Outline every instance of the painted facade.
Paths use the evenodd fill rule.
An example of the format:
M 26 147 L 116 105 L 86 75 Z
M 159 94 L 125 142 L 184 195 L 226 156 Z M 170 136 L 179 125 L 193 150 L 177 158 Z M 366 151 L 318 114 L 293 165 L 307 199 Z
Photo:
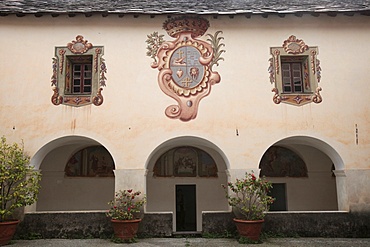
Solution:
M 195 185 L 195 205 L 190 208 L 195 216 L 195 231 L 202 231 L 202 212 L 225 212 L 230 211 L 221 185 L 244 175 L 246 171 L 260 172 L 260 163 L 269 147 L 283 147 L 293 151 L 305 162 L 308 176 L 294 177 L 269 177 L 273 183 L 285 184 L 285 211 L 337 211 L 370 212 L 370 195 L 367 189 L 370 185 L 370 116 L 369 100 L 370 28 L 368 16 L 356 14 L 352 16 L 338 14 L 335 18 L 324 14 L 317 17 L 308 14 L 303 16 L 287 15 L 283 18 L 276 15 L 247 17 L 237 15 L 232 18 L 225 16 L 203 16 L 210 23 L 206 35 L 222 31 L 223 61 L 213 67 L 220 77 L 217 85 L 212 86 L 212 92 L 199 101 L 196 116 L 186 120 L 168 117 L 164 110 L 175 101 L 161 90 L 159 71 L 151 68 L 152 58 L 146 55 L 148 35 L 157 32 L 167 40 L 174 40 L 162 28 L 168 16 L 128 15 L 121 17 L 114 15 L 71 16 L 66 15 L 37 17 L 33 15 L 19 17 L 12 15 L 0 17 L 1 76 L 0 119 L 1 134 L 14 142 L 24 141 L 26 150 L 31 157 L 31 164 L 42 171 L 42 188 L 37 204 L 27 208 L 25 212 L 106 210 L 115 190 L 130 188 L 143 191 L 149 198 L 144 212 L 151 213 L 171 212 L 176 219 L 176 186 Z M 52 103 L 53 60 L 56 47 L 64 47 L 79 35 L 104 51 L 106 85 L 102 93 L 104 100 L 101 104 L 75 106 Z M 293 35 L 302 40 L 310 47 L 317 47 L 321 70 L 320 87 L 321 103 L 293 104 L 274 103 L 269 69 L 272 47 L 280 47 Z M 169 150 L 178 147 L 192 147 L 202 150 L 211 156 L 217 167 L 217 177 L 179 176 L 162 177 L 154 176 L 154 168 L 158 159 Z M 114 160 L 114 176 L 67 176 L 65 170 L 67 164 L 75 153 L 90 146 L 103 146 Z M 210 43 L 205 35 L 197 38 L 206 44 Z M 173 231 L 179 230 L 174 219 Z

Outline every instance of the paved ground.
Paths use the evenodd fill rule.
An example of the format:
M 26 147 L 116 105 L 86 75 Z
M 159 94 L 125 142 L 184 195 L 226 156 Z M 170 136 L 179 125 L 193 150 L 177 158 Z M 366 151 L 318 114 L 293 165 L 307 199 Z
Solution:
M 151 238 L 149 239 L 138 239 L 137 243 L 127 244 L 120 244 L 114 243 L 109 240 L 97 239 L 75 239 L 71 240 L 61 239 L 33 240 L 14 240 L 9 247 L 97 247 L 101 246 L 114 247 L 124 246 L 135 247 L 210 247 L 234 247 L 238 246 L 273 247 L 281 246 L 294 247 L 363 247 L 370 247 L 370 238 L 366 239 L 330 238 L 271 238 L 264 241 L 264 243 L 255 245 L 242 245 L 233 239 L 217 239 L 195 238 Z

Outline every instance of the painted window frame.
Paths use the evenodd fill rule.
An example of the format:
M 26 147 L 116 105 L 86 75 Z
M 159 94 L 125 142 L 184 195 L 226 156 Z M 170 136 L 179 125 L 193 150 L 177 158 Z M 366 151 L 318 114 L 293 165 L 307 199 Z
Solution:
M 107 71 L 103 56 L 104 54 L 104 46 L 94 46 L 86 40 L 80 35 L 78 35 L 75 40 L 69 43 L 65 46 L 55 47 L 55 56 L 53 59 L 53 74 L 51 79 L 53 94 L 51 100 L 54 105 L 58 105 L 62 104 L 77 107 L 93 104 L 99 106 L 103 103 L 104 99 L 101 92 L 106 84 L 106 79 L 105 75 Z M 73 85 L 72 76 L 73 78 L 73 71 L 72 67 L 73 61 L 80 59 L 86 59 L 91 60 L 92 73 L 91 76 L 91 93 L 72 93 L 71 88 Z
M 284 103 L 299 106 L 313 102 L 318 103 L 322 103 L 322 98 L 320 94 L 321 89 L 318 85 L 321 79 L 321 71 L 320 62 L 317 56 L 319 54 L 317 46 L 307 46 L 303 40 L 298 39 L 292 34 L 288 39 L 284 41 L 282 47 L 270 47 L 270 53 L 272 57 L 269 59 L 270 65 L 268 70 L 270 74 L 270 82 L 275 86 L 272 90 L 275 94 L 273 97 L 273 102 L 277 104 Z M 301 62 L 303 91 L 299 92 L 288 92 L 284 91 L 283 76 L 283 64 L 290 60 L 297 60 Z

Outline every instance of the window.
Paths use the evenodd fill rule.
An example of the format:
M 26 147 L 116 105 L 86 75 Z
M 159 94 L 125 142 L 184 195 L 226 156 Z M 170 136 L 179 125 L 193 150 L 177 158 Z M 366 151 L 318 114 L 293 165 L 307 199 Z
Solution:
M 80 150 L 73 154 L 68 161 L 65 168 L 65 175 L 69 177 L 114 177 L 113 171 L 115 167 L 113 159 L 109 152 L 102 146 L 92 146 Z
M 283 93 L 311 93 L 309 80 L 308 77 L 308 61 L 307 57 L 281 57 L 282 63 L 281 61 L 282 73 L 282 83 Z
M 154 176 L 161 177 L 217 177 L 217 166 L 215 162 L 211 156 L 203 150 L 193 147 L 178 147 L 170 150 L 163 154 L 157 161 L 154 167 Z
M 80 35 L 78 35 L 75 40 L 63 47 L 55 47 L 55 57 L 53 60 L 53 71 L 52 80 L 51 80 L 54 93 L 51 100 L 54 105 L 65 104 L 63 105 L 78 106 L 82 106 L 92 104 L 98 106 L 103 103 L 103 97 L 101 93 L 102 89 L 105 85 L 106 76 L 105 75 L 107 71 L 104 60 L 102 57 L 104 49 L 100 46 L 94 46 L 86 40 Z
M 275 86 L 272 91 L 275 93 L 273 100 L 277 105 L 282 102 L 296 105 L 303 105 L 312 102 L 319 103 L 323 100 L 320 94 L 321 89 L 318 85 L 321 78 L 321 71 L 320 62 L 317 58 L 318 51 L 318 47 L 309 47 L 301 40 L 292 35 L 286 40 L 284 42 L 282 47 L 271 47 L 270 50 L 272 57 L 269 59 L 270 63 L 269 71 L 270 75 L 270 82 Z
M 67 94 L 91 94 L 92 90 L 92 56 L 79 56 L 73 57 L 67 57 L 68 60 L 67 65 L 67 73 L 65 92 Z M 72 81 L 72 86 L 71 84 Z

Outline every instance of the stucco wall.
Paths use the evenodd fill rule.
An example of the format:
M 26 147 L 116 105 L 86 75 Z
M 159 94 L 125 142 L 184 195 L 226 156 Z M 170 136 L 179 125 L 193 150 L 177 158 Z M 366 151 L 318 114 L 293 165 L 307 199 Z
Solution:
M 331 170 L 333 162 L 323 153 L 318 149 L 303 145 L 295 145 L 293 149 L 299 153 L 306 164 L 308 172 L 308 177 L 292 178 L 294 177 L 281 177 L 277 178 L 273 177 L 267 179 L 273 183 L 286 183 L 286 188 L 287 210 L 291 211 L 334 210 L 338 210 L 337 194 L 336 187 L 336 180 Z
M 352 17 L 339 15 L 335 18 L 327 16 L 314 17 L 309 15 L 299 17 L 287 15 L 283 18 L 276 16 L 246 18 L 240 15 L 232 19 L 224 15 L 216 19 L 208 17 L 211 26 L 207 32 L 212 34 L 221 29 L 226 52 L 222 55 L 226 61 L 220 61 L 220 66 L 213 69 L 221 75 L 221 82 L 213 87 L 210 95 L 201 101 L 197 118 L 189 122 L 168 119 L 164 114 L 165 107 L 175 102 L 159 89 L 157 81 L 158 71 L 150 67 L 152 60 L 146 56 L 146 35 L 156 31 L 165 34 L 161 27 L 166 17 L 139 16 L 139 18 L 110 16 L 104 17 L 94 15 L 88 18 L 84 16 L 69 17 L 61 15 L 55 18 L 46 15 L 40 18 L 26 16 L 21 18 L 13 16 L 0 17 L 1 47 L 0 73 L 2 89 L 0 93 L 0 132 L 11 141 L 24 140 L 26 150 L 33 158 L 32 163 L 39 169 L 45 156 L 34 156 L 43 147 L 52 141 L 65 136 L 81 136 L 90 138 L 106 147 L 113 157 L 116 167 L 115 189 L 119 189 L 128 184 L 126 171 L 130 171 L 132 184 L 140 184 L 145 191 L 145 171 L 149 156 L 161 144 L 173 138 L 184 136 L 196 136 L 207 140 L 222 150 L 227 165 L 230 170 L 256 169 L 263 154 L 269 146 L 284 138 L 295 136 L 309 136 L 325 142 L 337 152 L 342 163 L 333 162 L 338 170 L 348 170 L 340 187 L 342 192 L 350 195 L 343 203 L 349 205 L 349 210 L 369 211 L 369 191 L 358 189 L 359 181 L 369 181 L 369 135 L 370 129 L 368 100 L 370 95 L 368 80 L 370 30 L 367 16 L 356 15 Z M 89 106 L 77 108 L 51 105 L 50 99 L 52 92 L 50 85 L 52 59 L 55 46 L 64 46 L 80 34 L 95 45 L 103 45 L 105 50 L 104 56 L 108 70 L 107 85 L 102 92 L 105 100 L 102 106 Z M 292 34 L 303 40 L 310 46 L 318 46 L 322 70 L 321 82 L 323 102 L 319 104 L 310 104 L 299 107 L 283 104 L 277 105 L 272 102 L 273 95 L 268 72 L 269 47 L 279 46 Z M 356 124 L 358 128 L 358 142 L 356 143 L 355 128 Z M 58 180 L 54 177 L 50 184 Z M 173 39 L 165 35 L 166 40 Z
M 38 211 L 73 211 L 96 210 L 101 210 L 108 209 L 108 201 L 112 200 L 114 193 L 114 177 L 69 177 L 65 176 L 64 169 L 71 155 L 78 150 L 74 144 L 69 146 L 65 146 L 55 149 L 46 156 L 41 165 L 41 171 L 42 175 L 41 188 L 36 209 Z

